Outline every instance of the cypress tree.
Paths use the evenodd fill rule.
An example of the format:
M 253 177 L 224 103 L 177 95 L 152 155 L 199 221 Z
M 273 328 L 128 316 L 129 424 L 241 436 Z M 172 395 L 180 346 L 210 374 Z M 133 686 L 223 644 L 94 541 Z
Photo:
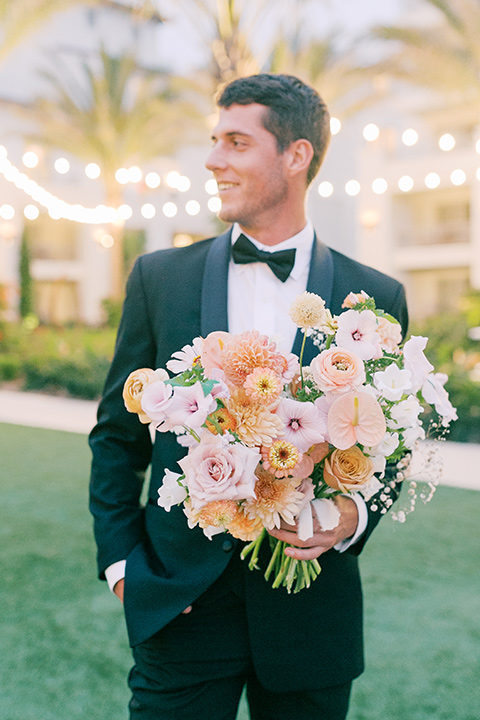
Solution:
M 24 229 L 21 240 L 19 265 L 20 283 L 20 303 L 19 308 L 20 316 L 24 318 L 33 312 L 33 287 L 32 278 L 30 272 L 30 252 L 27 233 L 26 229 Z

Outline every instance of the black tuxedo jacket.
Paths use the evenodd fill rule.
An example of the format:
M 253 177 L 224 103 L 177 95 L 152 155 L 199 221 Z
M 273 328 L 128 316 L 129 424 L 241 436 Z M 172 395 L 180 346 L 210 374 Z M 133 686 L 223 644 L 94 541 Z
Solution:
M 156 505 L 165 467 L 177 472 L 177 461 L 184 453 L 172 433 L 157 434 L 152 448 L 149 429 L 123 407 L 122 390 L 127 374 L 140 367 L 163 368 L 173 352 L 214 330 L 227 330 L 227 275 L 231 250 L 230 233 L 183 248 L 163 250 L 140 257 L 130 275 L 114 357 L 98 412 L 98 422 L 89 439 L 93 455 L 90 502 L 98 550 L 99 575 L 103 579 L 105 568 L 117 561 L 127 559 L 125 583 L 125 612 L 131 645 L 136 645 L 154 634 L 189 605 L 217 579 L 232 558 L 230 537 L 223 533 L 208 541 L 200 528 L 189 529 L 181 507 L 173 507 L 169 513 Z M 252 650 L 257 673 L 266 686 L 290 690 L 333 685 L 349 681 L 363 670 L 362 623 L 362 598 L 357 556 L 379 519 L 379 513 L 370 512 L 367 530 L 361 541 L 344 554 L 332 550 L 321 556 L 322 573 L 309 589 L 289 596 L 283 588 L 273 590 L 259 571 L 246 572 L 247 604 Z M 322 296 L 333 313 L 339 314 L 343 300 L 350 291 L 364 291 L 376 298 L 377 306 L 397 317 L 406 332 L 407 312 L 403 287 L 396 281 L 329 248 L 315 240 L 307 289 Z M 151 465 L 148 498 L 140 499 L 147 466 Z M 305 364 L 317 353 L 307 340 Z M 293 350 L 298 354 L 302 335 L 298 332 Z M 309 673 L 291 670 L 308 666 Z

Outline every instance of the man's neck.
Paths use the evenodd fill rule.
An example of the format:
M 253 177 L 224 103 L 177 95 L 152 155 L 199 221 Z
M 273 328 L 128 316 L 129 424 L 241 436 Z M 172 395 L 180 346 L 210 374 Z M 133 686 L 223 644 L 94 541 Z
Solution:
M 256 240 L 260 243 L 267 246 L 274 246 L 294 236 L 303 230 L 307 222 L 305 215 L 296 219 L 291 219 L 286 223 L 273 223 L 270 227 L 258 226 L 248 227 L 239 223 L 239 227 L 243 232 Z

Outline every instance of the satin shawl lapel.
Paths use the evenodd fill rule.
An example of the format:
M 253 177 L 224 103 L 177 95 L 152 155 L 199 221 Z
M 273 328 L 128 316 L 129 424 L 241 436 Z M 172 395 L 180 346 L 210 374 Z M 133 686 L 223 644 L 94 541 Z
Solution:
M 327 308 L 330 306 L 333 286 L 333 259 L 329 248 L 319 241 L 315 235 L 312 251 L 309 276 L 306 290 L 321 296 L 325 302 Z M 311 340 L 307 337 L 303 358 L 303 366 L 308 365 L 318 352 Z M 303 334 L 298 329 L 295 339 L 294 345 L 292 350 L 296 355 L 300 354 L 303 338 Z
M 209 249 L 205 264 L 202 287 L 201 312 L 201 331 L 202 337 L 206 337 L 212 331 L 228 331 L 228 266 L 231 254 L 231 230 L 214 239 Z

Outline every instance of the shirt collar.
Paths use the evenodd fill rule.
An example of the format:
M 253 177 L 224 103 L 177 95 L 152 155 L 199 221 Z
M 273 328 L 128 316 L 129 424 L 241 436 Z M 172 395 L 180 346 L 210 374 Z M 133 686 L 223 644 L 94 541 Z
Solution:
M 260 243 L 253 237 L 242 231 L 238 223 L 233 224 L 231 236 L 232 246 L 242 233 L 260 250 L 268 252 L 275 252 L 295 248 L 297 252 L 295 256 L 295 263 L 290 275 L 296 281 L 308 267 L 310 263 L 312 249 L 314 238 L 314 230 L 311 222 L 308 218 L 306 224 L 300 232 L 289 238 L 273 246 Z M 247 266 L 238 266 L 238 270 L 243 269 Z

